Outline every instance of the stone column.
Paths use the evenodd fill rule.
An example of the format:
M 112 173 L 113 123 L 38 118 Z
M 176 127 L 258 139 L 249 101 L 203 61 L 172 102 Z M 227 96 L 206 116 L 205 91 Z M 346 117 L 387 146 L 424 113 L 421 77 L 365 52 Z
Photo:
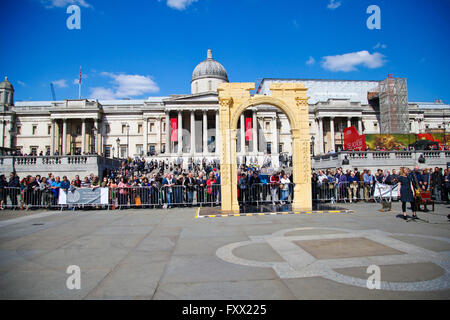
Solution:
M 207 126 L 207 112 L 205 109 L 203 112 L 203 154 L 204 154 L 208 153 L 207 146 L 208 139 Z
M 278 146 L 279 148 L 278 139 L 277 119 L 277 118 L 276 114 L 272 119 L 272 164 L 274 168 L 280 167 L 279 166 L 279 154 L 278 156 L 279 151 Z
M 178 121 L 177 135 L 178 145 L 178 149 L 177 151 L 178 155 L 181 155 L 183 151 L 182 131 L 182 111 L 178 111 Z
M 169 112 L 167 112 L 165 113 L 166 125 L 166 142 L 165 153 L 166 155 L 170 155 L 171 151 L 170 131 L 170 119 Z
M 5 135 L 6 125 L 6 121 L 2 121 L 2 143 L 1 147 L 4 147 L 5 143 L 6 133 Z
M 86 151 L 86 119 L 82 119 L 82 143 L 81 152 L 83 155 Z
M 162 145 L 161 136 L 161 129 L 162 127 L 161 122 L 161 118 L 162 117 L 158 116 L 154 119 L 156 119 L 156 123 L 155 125 L 157 132 L 156 142 L 155 153 L 157 153 L 159 155 L 161 152 L 161 143 Z
M 221 142 L 220 137 L 220 123 L 219 116 L 219 112 L 217 109 L 216 113 L 215 122 L 216 133 L 215 142 L 216 146 L 216 150 L 215 150 L 217 155 L 221 154 L 220 153 Z
M 358 131 L 360 135 L 364 132 L 361 131 L 363 131 L 362 126 L 362 118 L 358 118 Z
M 12 119 L 7 122 L 9 122 L 8 135 L 8 147 L 12 149 L 13 147 L 13 134 L 14 122 Z
M 331 142 L 331 150 L 337 151 L 335 149 L 335 139 L 334 122 L 334 117 L 330 117 L 330 126 Z
M 143 128 L 143 148 L 144 156 L 147 156 L 148 148 L 148 118 L 146 117 L 144 117 Z
M 55 151 L 55 121 L 53 118 L 51 121 L 51 136 L 50 151 L 50 155 L 53 156 Z
M 347 127 L 350 127 L 351 125 L 351 117 L 347 117 Z
M 96 121 L 97 133 L 97 149 L 96 151 L 98 155 L 101 155 L 103 151 L 102 135 L 101 124 L 101 119 L 97 119 Z
M 321 117 L 318 118 L 319 126 L 319 153 L 322 154 L 324 153 L 324 142 L 323 125 L 323 118 Z
M 63 126 L 62 143 L 62 154 L 60 155 L 66 155 L 67 153 L 66 146 L 67 148 L 67 119 L 63 119 L 62 126 Z
M 253 148 L 253 152 L 256 156 L 257 155 L 258 149 L 258 138 L 257 134 L 258 130 L 257 125 L 256 110 L 253 110 L 252 113 L 252 130 Z
M 240 116 L 240 127 L 241 125 L 240 132 L 240 142 L 241 146 L 240 149 L 240 153 L 243 154 L 245 153 L 245 138 L 246 140 L 245 133 L 245 123 L 244 114 L 243 112 Z
M 195 137 L 196 133 L 195 132 L 195 111 L 193 110 L 191 110 L 190 117 L 190 133 L 191 137 L 190 142 L 190 154 L 193 156 L 196 152 Z

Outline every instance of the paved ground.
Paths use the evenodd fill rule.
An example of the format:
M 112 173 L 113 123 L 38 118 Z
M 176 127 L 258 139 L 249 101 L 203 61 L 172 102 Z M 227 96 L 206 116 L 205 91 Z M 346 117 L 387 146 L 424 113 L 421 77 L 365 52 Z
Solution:
M 0 299 L 450 299 L 450 223 L 446 217 L 450 207 L 440 204 L 433 213 L 419 215 L 430 222 L 406 222 L 395 217 L 399 212 L 400 204 L 394 204 L 394 212 L 380 213 L 378 204 L 355 204 L 342 206 L 356 210 L 354 214 L 340 213 L 237 217 L 195 218 L 196 209 L 59 212 L 36 211 L 31 214 L 0 212 Z M 67 290 L 67 268 L 72 265 L 80 266 L 81 273 L 81 289 Z M 366 273 L 368 265 L 380 266 L 381 289 L 369 290 L 366 285 L 370 274 Z

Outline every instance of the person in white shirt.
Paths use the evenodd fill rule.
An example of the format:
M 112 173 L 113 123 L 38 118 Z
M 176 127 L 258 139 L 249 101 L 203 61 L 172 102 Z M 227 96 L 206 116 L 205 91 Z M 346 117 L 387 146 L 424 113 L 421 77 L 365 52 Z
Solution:
M 281 202 L 283 205 L 288 198 L 289 196 L 289 185 L 291 181 L 290 180 L 287 176 L 287 174 L 284 174 L 280 181 L 281 183 Z
M 319 186 L 320 185 L 322 185 L 323 181 L 323 180 L 327 179 L 327 177 L 322 170 L 319 170 L 318 175 Z

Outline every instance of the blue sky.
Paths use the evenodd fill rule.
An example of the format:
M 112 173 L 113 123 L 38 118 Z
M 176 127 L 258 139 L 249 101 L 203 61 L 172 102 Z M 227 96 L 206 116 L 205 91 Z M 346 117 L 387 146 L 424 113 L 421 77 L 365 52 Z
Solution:
M 421 1 L 339 0 L 271 0 L 34 0 L 0 0 L 0 22 L 2 29 L 2 48 L 0 52 L 0 77 L 7 76 L 16 88 L 16 100 L 51 100 L 50 82 L 54 82 L 57 99 L 78 98 L 78 87 L 74 82 L 78 77 L 80 65 L 83 69 L 82 97 L 87 98 L 143 98 L 154 96 L 189 93 L 192 71 L 199 62 L 205 59 L 207 47 L 212 49 L 214 58 L 223 64 L 232 82 L 256 82 L 264 78 L 288 78 L 370 80 L 382 80 L 391 72 L 395 77 L 406 77 L 408 82 L 408 97 L 410 101 L 432 101 L 439 98 L 450 103 L 449 63 L 450 0 Z M 77 4 L 81 9 L 81 30 L 68 30 L 66 8 L 71 4 Z M 369 30 L 366 25 L 368 5 L 378 5 L 381 10 L 381 30 Z

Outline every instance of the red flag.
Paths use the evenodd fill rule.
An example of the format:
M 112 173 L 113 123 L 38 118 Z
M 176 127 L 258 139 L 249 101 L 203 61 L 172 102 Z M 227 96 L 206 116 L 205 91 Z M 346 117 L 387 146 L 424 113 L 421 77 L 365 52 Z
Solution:
M 80 67 L 79 82 L 80 85 L 82 81 L 82 70 L 80 65 Z
M 422 134 L 417 134 L 418 141 L 419 140 L 427 140 L 440 143 L 442 142 L 438 139 L 434 138 L 432 134 L 426 133 Z
M 246 118 L 246 141 L 252 141 L 252 118 Z
M 177 119 L 175 118 L 171 118 L 171 141 L 174 142 L 178 141 L 177 126 Z
M 359 135 L 355 127 L 351 126 L 352 127 L 346 128 L 344 130 L 344 146 L 345 150 L 365 150 L 366 148 L 366 140 L 365 135 Z

